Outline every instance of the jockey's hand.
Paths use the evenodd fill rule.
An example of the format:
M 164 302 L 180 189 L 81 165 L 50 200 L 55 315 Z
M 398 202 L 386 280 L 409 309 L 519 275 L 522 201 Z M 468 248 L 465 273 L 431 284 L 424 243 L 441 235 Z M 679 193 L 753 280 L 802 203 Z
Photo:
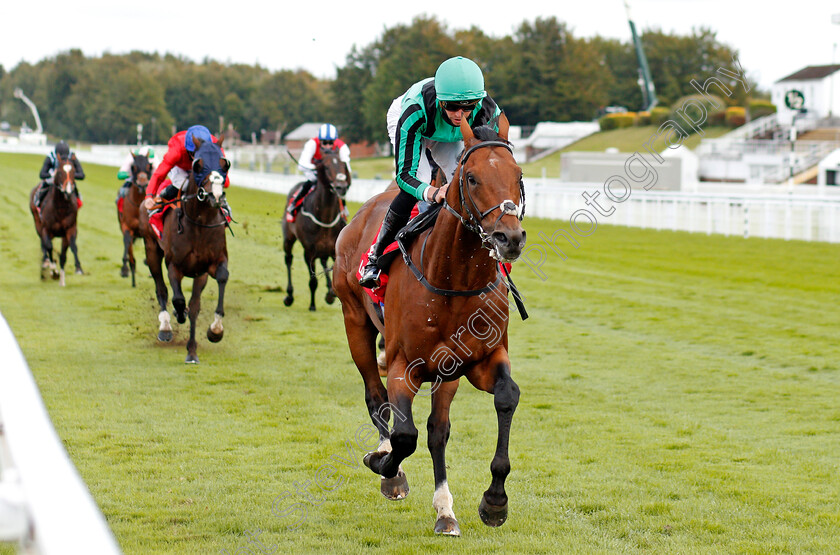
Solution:
M 152 210 L 155 206 L 156 203 L 154 198 L 152 197 L 146 197 L 144 204 L 144 205 L 148 211 Z
M 442 203 L 445 199 L 449 184 L 446 184 L 441 187 L 435 190 L 432 196 L 433 202 L 438 203 Z

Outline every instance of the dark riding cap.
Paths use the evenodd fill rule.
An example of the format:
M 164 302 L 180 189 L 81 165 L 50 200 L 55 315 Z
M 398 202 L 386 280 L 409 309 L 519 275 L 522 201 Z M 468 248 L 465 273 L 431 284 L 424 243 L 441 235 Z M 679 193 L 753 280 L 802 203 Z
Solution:
M 196 148 L 194 140 L 196 138 L 204 142 L 212 141 L 212 137 L 210 131 L 204 126 L 200 125 L 196 125 L 189 128 L 185 136 L 185 149 L 190 152 L 195 152 Z
M 55 145 L 55 154 L 63 158 L 68 157 L 70 153 L 70 149 L 66 142 L 61 141 Z

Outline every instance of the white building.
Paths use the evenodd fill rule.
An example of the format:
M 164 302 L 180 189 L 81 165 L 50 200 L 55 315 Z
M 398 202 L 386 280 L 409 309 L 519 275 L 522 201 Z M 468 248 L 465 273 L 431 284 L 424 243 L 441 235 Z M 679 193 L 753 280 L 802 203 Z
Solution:
M 840 69 L 840 65 L 809 66 L 787 76 L 774 83 L 771 88 L 771 102 L 777 106 L 778 121 L 781 126 L 790 126 L 795 114 L 798 119 L 820 119 L 836 115 L 840 109 L 840 77 L 834 76 Z M 806 112 L 801 113 L 795 109 L 801 105 Z

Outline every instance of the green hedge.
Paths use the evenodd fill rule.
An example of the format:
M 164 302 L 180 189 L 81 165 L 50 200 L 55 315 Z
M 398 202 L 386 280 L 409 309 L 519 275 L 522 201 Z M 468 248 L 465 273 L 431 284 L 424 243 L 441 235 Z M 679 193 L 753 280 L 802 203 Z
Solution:
M 637 114 L 634 112 L 624 112 L 622 113 L 618 113 L 608 114 L 602 117 L 599 121 L 600 129 L 604 131 L 621 128 L 633 127 L 637 119 Z
M 749 103 L 749 107 L 751 119 L 755 119 L 775 113 L 777 112 L 777 107 L 768 100 L 760 99 L 750 99 Z
M 709 125 L 718 126 L 725 124 L 725 111 L 726 103 L 722 98 L 714 95 L 704 95 L 696 94 L 686 96 L 679 99 L 671 108 L 669 118 L 682 126 L 683 122 L 688 126 L 691 127 L 681 114 L 684 106 L 687 114 L 694 119 L 699 119 L 698 109 L 694 103 L 698 103 L 703 106 L 706 112 L 706 122 L 700 124 L 701 128 Z M 691 103 L 686 105 L 687 101 Z
M 730 127 L 739 127 L 745 124 L 746 118 L 746 111 L 744 107 L 737 106 L 727 107 L 725 114 L 725 124 Z

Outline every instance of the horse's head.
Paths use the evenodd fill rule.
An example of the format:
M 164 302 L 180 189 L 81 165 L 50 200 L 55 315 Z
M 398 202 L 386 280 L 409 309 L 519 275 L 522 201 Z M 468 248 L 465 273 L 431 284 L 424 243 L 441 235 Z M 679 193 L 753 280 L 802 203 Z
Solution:
M 346 164 L 340 158 L 338 151 L 331 149 L 322 149 L 322 159 L 319 161 L 317 171 L 318 171 L 319 181 L 329 185 L 335 194 L 343 199 L 348 191 L 350 184 L 350 178 Z
M 131 175 L 131 179 L 134 186 L 145 192 L 148 183 L 152 174 L 152 165 L 147 156 L 143 154 L 132 153 L 133 161 L 130 169 Z
M 58 156 L 56 160 L 56 170 L 53 179 L 54 184 L 65 196 L 69 196 L 74 191 L 75 185 L 75 168 L 73 163 L 69 156 L 65 157 Z
M 520 256 L 526 240 L 526 233 L 521 224 L 525 207 L 525 196 L 521 169 L 515 162 L 507 136 L 509 125 L 505 116 L 501 113 L 498 134 L 489 127 L 482 127 L 472 130 L 464 117 L 460 125 L 465 147 L 447 194 L 446 200 L 459 214 L 465 226 L 478 234 L 493 258 L 501 261 L 512 262 Z
M 213 206 L 218 208 L 221 204 L 226 177 L 231 165 L 229 161 L 222 156 L 222 139 L 217 144 L 210 141 L 202 141 L 194 137 L 196 148 L 193 162 L 188 193 L 195 194 L 200 202 L 208 198 Z

